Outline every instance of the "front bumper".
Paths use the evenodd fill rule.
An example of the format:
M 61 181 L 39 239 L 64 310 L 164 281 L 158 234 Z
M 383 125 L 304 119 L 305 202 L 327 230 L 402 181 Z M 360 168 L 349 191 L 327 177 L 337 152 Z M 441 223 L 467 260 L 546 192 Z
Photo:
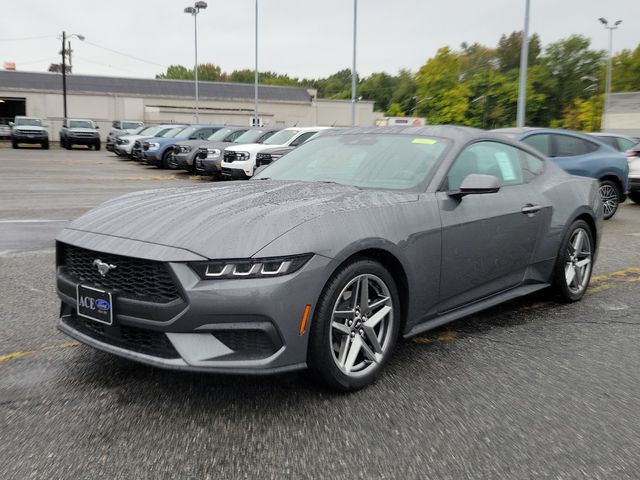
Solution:
M 196 157 L 194 161 L 196 170 L 197 171 L 206 175 L 220 176 L 222 170 L 220 157 L 216 158 L 209 158 L 201 159 Z
M 20 134 L 14 133 L 12 136 L 12 140 L 19 143 L 29 143 L 27 144 L 43 143 L 48 141 L 48 135 L 34 134 Z
M 131 154 L 133 146 L 132 144 L 116 144 L 114 148 L 114 151 L 121 156 L 127 156 Z
M 75 339 L 99 349 L 136 361 L 163 368 L 228 373 L 266 374 L 305 368 L 309 326 L 300 336 L 299 329 L 302 315 L 307 304 L 313 309 L 326 280 L 334 266 L 331 259 L 315 254 L 303 268 L 293 274 L 271 278 L 227 280 L 203 280 L 184 262 L 167 263 L 181 295 L 179 301 L 157 304 L 121 297 L 113 290 L 114 316 L 113 325 L 109 326 L 77 316 L 75 292 L 78 281 L 66 275 L 58 268 L 58 294 L 62 302 L 58 328 Z
M 96 136 L 95 137 L 91 137 L 77 136 L 67 135 L 66 139 L 67 143 L 75 145 L 93 145 L 100 142 L 100 137 Z
M 243 169 L 239 169 L 222 166 L 221 173 L 222 177 L 230 179 L 248 179 L 252 177 L 246 173 Z
M 158 165 L 161 161 L 162 156 L 160 150 L 156 151 L 142 150 L 142 158 L 145 163 L 152 165 Z
M 195 155 L 197 152 L 193 152 L 177 153 L 173 152 L 173 158 L 172 162 L 175 167 L 179 169 L 191 170 L 193 165 Z

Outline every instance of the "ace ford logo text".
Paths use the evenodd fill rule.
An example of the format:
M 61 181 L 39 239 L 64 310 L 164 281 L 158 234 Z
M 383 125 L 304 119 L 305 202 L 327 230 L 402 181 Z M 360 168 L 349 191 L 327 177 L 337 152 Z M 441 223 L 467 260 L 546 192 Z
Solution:
M 111 306 L 109 302 L 103 299 L 95 299 L 89 296 L 79 296 L 79 306 L 93 311 L 98 310 L 101 312 L 108 312 Z

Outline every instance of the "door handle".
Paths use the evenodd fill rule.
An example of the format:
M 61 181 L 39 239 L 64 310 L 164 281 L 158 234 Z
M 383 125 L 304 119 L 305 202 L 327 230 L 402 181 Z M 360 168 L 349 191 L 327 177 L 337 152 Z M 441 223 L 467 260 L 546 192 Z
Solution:
M 521 210 L 522 214 L 532 215 L 536 214 L 542 207 L 539 205 L 528 204 L 524 206 L 523 206 Z

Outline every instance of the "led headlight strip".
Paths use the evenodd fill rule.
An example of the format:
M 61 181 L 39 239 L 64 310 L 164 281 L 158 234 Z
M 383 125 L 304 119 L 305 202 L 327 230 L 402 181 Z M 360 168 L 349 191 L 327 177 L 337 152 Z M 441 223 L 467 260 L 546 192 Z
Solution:
M 202 262 L 193 262 L 189 265 L 199 274 L 202 279 L 231 279 L 254 278 L 266 278 L 286 275 L 295 272 L 304 266 L 312 256 L 312 254 L 305 254 L 292 256 L 256 259 L 222 260 L 218 260 Z

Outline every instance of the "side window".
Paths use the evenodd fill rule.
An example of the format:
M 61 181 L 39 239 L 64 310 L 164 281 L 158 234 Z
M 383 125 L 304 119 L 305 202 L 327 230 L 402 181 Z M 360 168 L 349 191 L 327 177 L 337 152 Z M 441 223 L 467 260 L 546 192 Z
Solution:
M 568 157 L 586 154 L 594 151 L 598 149 L 598 145 L 582 139 L 567 135 L 557 135 L 554 135 L 556 145 L 555 152 L 555 156 L 562 157 Z
M 631 149 L 635 144 L 634 142 L 628 139 L 624 138 L 619 138 L 618 136 L 617 141 L 618 139 L 619 150 L 623 152 L 627 152 L 626 151 Z
M 496 142 L 485 141 L 473 144 L 462 151 L 451 167 L 447 177 L 449 190 L 458 190 L 464 179 L 471 174 L 483 174 L 496 176 L 504 186 L 520 184 L 524 182 L 521 160 L 521 151 L 514 147 Z
M 546 134 L 538 134 L 527 137 L 521 141 L 526 144 L 537 150 L 541 153 L 546 156 L 551 156 L 552 152 L 551 147 L 551 142 L 550 135 Z
M 598 136 L 599 140 L 617 150 L 619 149 L 619 148 L 617 140 L 615 137 L 603 136 Z
M 541 174 L 544 170 L 545 165 L 543 160 L 524 151 L 520 151 L 521 167 L 523 171 L 524 175 L 524 180 L 527 182 L 531 180 L 536 176 Z
M 206 139 L 214 133 L 214 130 L 211 128 L 204 128 L 206 129 L 202 129 L 197 132 L 196 137 L 198 139 Z
M 317 133 L 318 132 L 307 132 L 302 134 L 291 143 L 290 146 L 295 147 L 299 146 L 311 137 Z

